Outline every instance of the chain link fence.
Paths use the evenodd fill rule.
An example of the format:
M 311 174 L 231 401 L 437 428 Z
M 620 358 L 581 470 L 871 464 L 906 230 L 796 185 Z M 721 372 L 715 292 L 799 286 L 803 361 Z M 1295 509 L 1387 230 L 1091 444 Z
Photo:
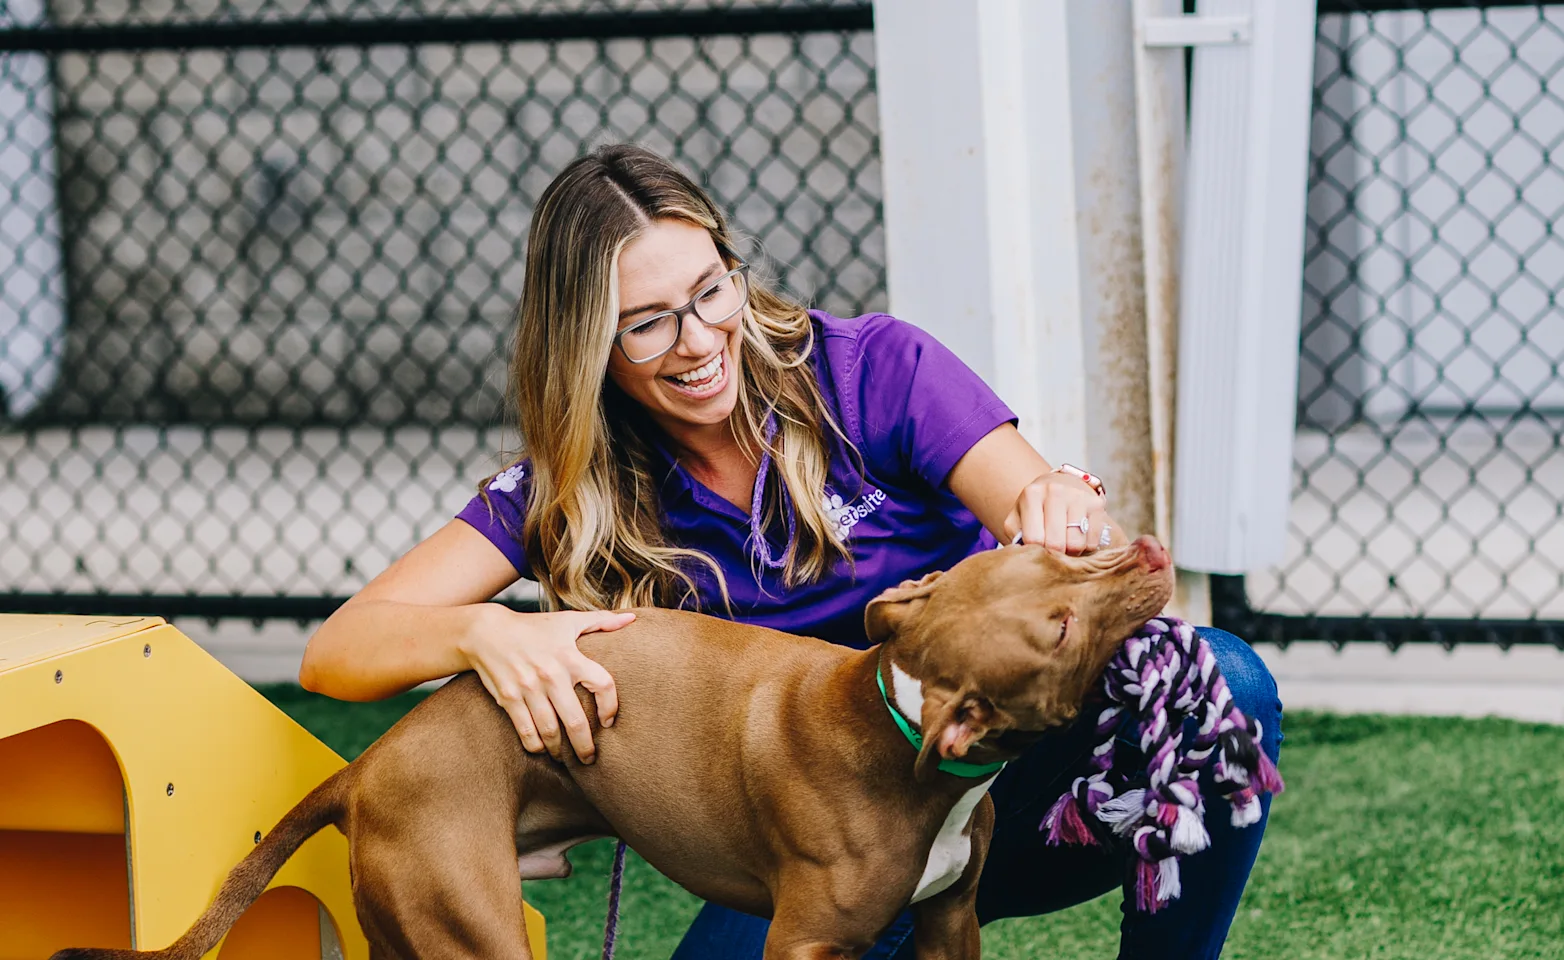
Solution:
M 1372 10 L 1377 7 L 1454 7 L 1458 4 L 1338 2 L 1322 3 L 1318 26 L 1298 419 L 1290 547 L 1280 569 L 1218 584 L 1229 618 L 1252 639 L 1306 638 L 1564 643 L 1564 345 L 1564 239 L 1557 231 L 1564 205 L 1564 6 Z
M 455 512 L 505 444 L 501 378 L 532 200 L 563 164 L 599 141 L 636 140 L 672 155 L 713 190 L 789 290 L 839 314 L 885 306 L 871 11 L 865 3 L 506 2 L 459 0 L 0 0 L 0 582 L 7 608 L 315 618 Z M 1564 198 L 1556 152 L 1564 138 L 1564 8 L 1320 2 L 1294 506 L 1289 557 L 1278 570 L 1213 582 L 1218 621 L 1253 639 L 1564 640 L 1564 316 L 1564 249 L 1554 230 Z
M 505 445 L 502 376 L 533 201 L 562 166 L 598 142 L 633 140 L 668 154 L 710 188 L 783 287 L 830 311 L 851 314 L 885 306 L 871 13 L 864 4 L 750 4 L 399 2 L 125 2 L 11 0 L 0 20 L 7 54 L 0 54 L 0 268 L 0 391 L 0 575 L 11 609 L 139 609 L 247 616 L 318 616 L 455 513 Z

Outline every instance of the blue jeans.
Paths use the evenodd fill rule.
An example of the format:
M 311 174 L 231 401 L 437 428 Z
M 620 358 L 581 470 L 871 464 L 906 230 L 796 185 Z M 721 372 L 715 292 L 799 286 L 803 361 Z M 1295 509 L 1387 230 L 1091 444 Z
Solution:
M 1050 734 L 1009 765 L 990 789 L 997 810 L 994 836 L 979 884 L 977 907 L 980 922 L 1052 912 L 1090 900 L 1120 886 L 1125 893 L 1119 958 L 1173 960 L 1218 957 L 1260 847 L 1271 799 L 1263 796 L 1260 822 L 1236 830 L 1229 824 L 1230 805 L 1211 791 L 1209 769 L 1201 779 L 1207 802 L 1206 824 L 1212 839 L 1209 849 L 1182 859 L 1182 896 L 1151 916 L 1135 911 L 1129 847 L 1052 847 L 1038 827 L 1047 809 L 1081 772 L 1092 746 L 1094 717 L 1084 716 L 1076 724 Z M 1209 643 L 1239 708 L 1263 724 L 1263 749 L 1275 762 L 1281 741 L 1281 705 L 1274 680 L 1260 657 L 1238 637 L 1212 627 L 1198 630 Z M 705 903 L 674 954 L 673 960 L 760 960 L 770 921 Z M 912 960 L 912 914 L 903 912 L 864 960 Z M 1120 741 L 1119 756 L 1134 757 L 1134 744 Z

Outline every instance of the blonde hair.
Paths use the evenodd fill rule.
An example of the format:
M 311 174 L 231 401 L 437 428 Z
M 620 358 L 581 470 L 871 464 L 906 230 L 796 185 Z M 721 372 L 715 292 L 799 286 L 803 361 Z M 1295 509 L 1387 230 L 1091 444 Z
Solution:
M 708 554 L 668 543 L 658 517 L 661 480 L 647 437 L 654 428 L 639 404 L 623 395 L 606 377 L 618 315 L 618 262 L 621 250 L 655 220 L 680 220 L 706 229 L 731 266 L 735 245 L 725 219 L 706 193 L 664 158 L 631 144 L 601 147 L 571 163 L 543 192 L 531 222 L 508 386 L 524 455 L 530 458 L 531 481 L 521 541 L 550 608 L 609 609 L 638 605 L 699 606 L 693 567 L 703 567 L 713 576 L 725 603 L 729 594 L 721 568 Z M 783 584 L 819 580 L 837 559 L 851 560 L 822 504 L 829 454 L 827 429 L 851 448 L 831 417 L 808 362 L 813 345 L 811 320 L 802 306 L 753 281 L 740 325 L 738 398 L 731 425 L 741 447 L 757 458 L 769 451 L 774 464 L 763 495 L 765 530 L 783 509 L 781 484 L 797 516 L 796 534 L 784 553 Z M 768 444 L 764 424 L 773 415 L 778 428 Z

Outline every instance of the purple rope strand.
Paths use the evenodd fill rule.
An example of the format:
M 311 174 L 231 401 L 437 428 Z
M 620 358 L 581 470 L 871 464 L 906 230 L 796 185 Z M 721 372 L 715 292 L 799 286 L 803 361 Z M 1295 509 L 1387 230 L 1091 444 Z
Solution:
M 613 960 L 615 954 L 620 907 L 620 901 L 627 848 L 623 841 L 619 841 L 616 848 L 611 874 L 607 915 L 605 923 L 605 933 L 602 960 Z
M 1260 725 L 1237 709 L 1208 644 L 1189 623 L 1166 617 L 1152 620 L 1126 642 L 1105 670 L 1103 691 L 1111 705 L 1099 713 L 1090 775 L 1081 778 L 1051 807 L 1039 828 L 1048 831 L 1048 843 L 1097 844 L 1102 824 L 1129 841 L 1139 860 L 1135 871 L 1137 908 L 1152 913 L 1180 894 L 1179 860 L 1210 845 L 1198 777 L 1214 756 L 1213 776 L 1218 792 L 1230 801 L 1232 825 L 1241 828 L 1259 820 L 1261 792 L 1281 793 L 1285 784 L 1260 746 Z M 1146 760 L 1143 785 L 1132 788 L 1120 777 L 1109 777 L 1123 711 L 1132 709 L 1137 721 L 1138 746 Z M 1191 715 L 1199 720 L 1197 731 L 1185 745 L 1183 726 Z

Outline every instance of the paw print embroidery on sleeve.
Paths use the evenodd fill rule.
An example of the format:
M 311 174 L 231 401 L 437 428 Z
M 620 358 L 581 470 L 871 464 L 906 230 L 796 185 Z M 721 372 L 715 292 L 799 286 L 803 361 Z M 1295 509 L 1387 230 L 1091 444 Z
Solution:
M 515 464 L 499 474 L 488 485 L 488 490 L 510 493 L 515 491 L 525 472 L 523 464 Z

